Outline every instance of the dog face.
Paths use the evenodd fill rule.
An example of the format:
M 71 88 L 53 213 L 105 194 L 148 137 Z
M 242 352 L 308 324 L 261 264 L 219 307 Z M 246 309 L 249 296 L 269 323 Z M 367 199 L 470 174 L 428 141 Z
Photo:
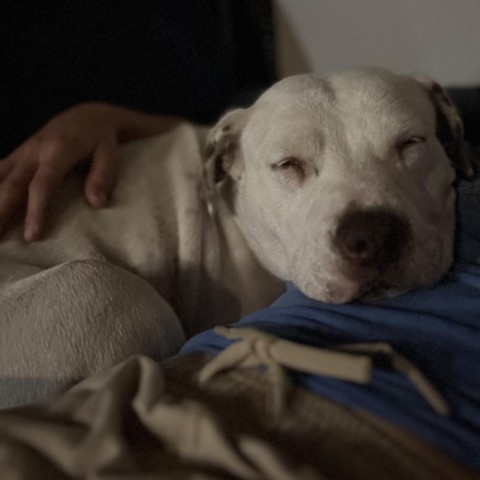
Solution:
M 307 296 L 327 302 L 342 303 L 357 298 L 375 298 L 394 294 L 436 282 L 444 275 L 452 263 L 455 193 L 452 184 L 455 178 L 454 165 L 466 175 L 472 174 L 469 164 L 460 159 L 460 142 L 463 134 L 461 120 L 442 89 L 435 83 L 378 70 L 364 70 L 323 76 L 303 75 L 284 79 L 265 92 L 250 109 L 233 111 L 223 117 L 211 133 L 208 149 L 207 168 L 217 171 L 217 181 L 225 172 L 234 192 L 234 210 L 247 241 L 265 267 L 280 278 L 294 282 Z

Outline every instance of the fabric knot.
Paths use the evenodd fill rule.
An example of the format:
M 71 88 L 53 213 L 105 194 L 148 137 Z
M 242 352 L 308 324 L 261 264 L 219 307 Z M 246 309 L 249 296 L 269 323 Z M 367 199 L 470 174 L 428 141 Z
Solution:
M 329 376 L 361 383 L 367 383 L 371 377 L 372 366 L 371 359 L 367 356 L 327 350 L 298 344 L 252 328 L 241 328 L 215 327 L 215 333 L 228 339 L 239 340 L 224 350 L 207 364 L 199 373 L 198 382 L 203 385 L 219 372 L 235 367 L 241 368 L 263 366 L 267 368 L 267 375 L 272 387 L 271 392 L 272 414 L 276 419 L 284 410 L 289 380 L 285 373 L 284 367 L 310 373 Z

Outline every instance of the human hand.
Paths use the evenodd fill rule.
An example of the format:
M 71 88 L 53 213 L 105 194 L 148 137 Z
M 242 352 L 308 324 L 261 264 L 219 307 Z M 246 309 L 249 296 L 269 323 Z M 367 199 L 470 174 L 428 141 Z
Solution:
M 60 184 L 67 173 L 80 163 L 90 161 L 84 187 L 85 198 L 92 207 L 99 208 L 107 205 L 115 185 L 119 142 L 165 131 L 178 123 L 179 119 L 171 117 L 158 117 L 103 103 L 84 103 L 71 108 L 53 117 L 47 124 L 25 141 L 0 163 L 0 235 L 4 232 L 13 217 L 21 207 L 26 206 L 24 237 L 28 242 L 40 239 L 51 199 L 56 187 Z

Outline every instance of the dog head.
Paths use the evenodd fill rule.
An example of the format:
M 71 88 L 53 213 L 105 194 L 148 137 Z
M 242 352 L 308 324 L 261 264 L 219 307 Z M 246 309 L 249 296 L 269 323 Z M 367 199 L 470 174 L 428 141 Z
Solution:
M 265 267 L 280 278 L 294 282 L 307 296 L 323 301 L 341 303 L 357 298 L 375 298 L 394 294 L 436 282 L 444 275 L 452 263 L 454 230 L 455 173 L 467 177 L 473 174 L 472 166 L 462 157 L 463 128 L 459 115 L 442 88 L 432 81 L 397 75 L 381 70 L 360 70 L 323 76 L 303 75 L 286 78 L 267 90 L 252 107 L 233 111 L 225 115 L 211 132 L 207 149 L 207 166 L 210 180 L 229 185 L 235 215 L 250 246 Z

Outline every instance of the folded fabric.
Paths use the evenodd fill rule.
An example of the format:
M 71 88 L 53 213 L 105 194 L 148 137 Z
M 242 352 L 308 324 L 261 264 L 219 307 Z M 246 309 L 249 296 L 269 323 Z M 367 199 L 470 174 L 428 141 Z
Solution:
M 462 189 L 459 200 L 459 228 L 457 242 L 457 262 L 443 281 L 435 287 L 410 292 L 400 296 L 372 303 L 354 302 L 342 305 L 328 304 L 310 299 L 304 295 L 292 284 L 288 285 L 287 292 L 268 308 L 252 314 L 235 324 L 236 328 L 250 327 L 302 344 L 324 348 L 336 348 L 345 344 L 387 342 L 397 352 L 415 365 L 445 399 L 450 409 L 450 416 L 443 416 L 434 411 L 409 378 L 393 367 L 389 359 L 381 354 L 373 356 L 374 366 L 371 382 L 362 384 L 290 370 L 290 376 L 296 383 L 340 404 L 370 412 L 415 433 L 459 461 L 480 471 L 480 339 L 480 221 L 480 191 L 478 182 L 475 187 Z M 207 330 L 185 344 L 181 353 L 201 351 L 218 353 L 234 342 Z

